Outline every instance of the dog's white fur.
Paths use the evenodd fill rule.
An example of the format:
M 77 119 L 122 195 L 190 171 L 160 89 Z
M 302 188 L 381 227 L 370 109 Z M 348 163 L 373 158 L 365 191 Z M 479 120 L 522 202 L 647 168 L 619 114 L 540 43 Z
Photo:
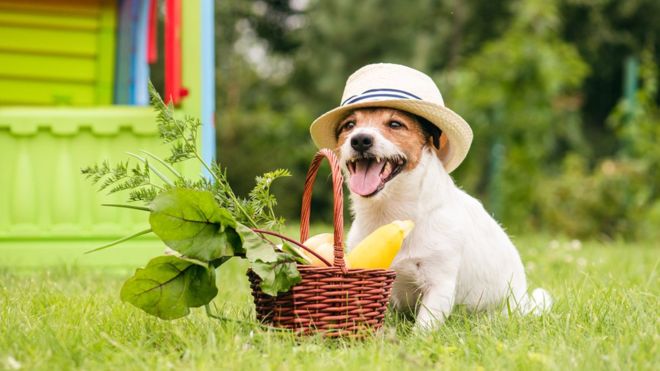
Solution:
M 457 304 L 464 304 L 469 310 L 502 309 L 505 314 L 511 312 L 540 314 L 551 306 L 551 298 L 545 290 L 537 289 L 528 296 L 525 272 L 519 254 L 504 230 L 486 211 L 480 202 L 457 187 L 432 149 L 425 145 L 418 166 L 403 172 L 388 182 L 382 190 L 375 195 L 367 198 L 351 193 L 352 209 L 354 220 L 348 236 L 347 244 L 350 249 L 378 227 L 396 220 L 412 219 L 416 226 L 404 242 L 391 267 L 398 273 L 392 291 L 392 302 L 399 310 L 417 312 L 416 327 L 423 329 L 432 328 L 442 323 Z M 348 138 L 360 133 L 370 133 L 375 139 L 371 153 L 384 157 L 404 154 L 376 127 L 355 128 Z M 355 155 L 348 139 L 338 148 L 342 164 Z

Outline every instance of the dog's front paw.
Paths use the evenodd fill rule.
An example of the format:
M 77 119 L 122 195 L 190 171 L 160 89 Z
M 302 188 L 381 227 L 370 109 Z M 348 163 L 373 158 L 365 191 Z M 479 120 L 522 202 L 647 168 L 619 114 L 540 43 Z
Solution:
M 433 312 L 423 307 L 421 307 L 418 313 L 417 317 L 415 321 L 414 332 L 420 333 L 432 331 L 440 327 L 444 323 L 446 316 L 441 312 Z

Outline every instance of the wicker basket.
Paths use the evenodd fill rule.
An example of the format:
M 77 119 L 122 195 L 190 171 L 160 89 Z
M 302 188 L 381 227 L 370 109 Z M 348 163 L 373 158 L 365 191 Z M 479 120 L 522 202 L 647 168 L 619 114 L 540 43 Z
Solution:
M 259 289 L 259 277 L 250 271 L 249 274 L 258 320 L 267 325 L 289 329 L 301 334 L 322 333 L 327 336 L 365 335 L 381 327 L 385 315 L 393 281 L 396 275 L 394 271 L 382 269 L 347 269 L 344 261 L 343 238 L 343 199 L 342 190 L 343 180 L 335 154 L 331 150 L 321 149 L 314 157 L 306 178 L 303 195 L 301 217 L 300 242 L 308 239 L 312 189 L 320 164 L 324 157 L 331 163 L 334 197 L 334 264 L 327 263 L 328 267 L 318 267 L 306 265 L 298 265 L 302 280 L 288 292 L 279 294 L 275 297 L 265 294 Z M 297 243 L 308 251 L 309 249 Z

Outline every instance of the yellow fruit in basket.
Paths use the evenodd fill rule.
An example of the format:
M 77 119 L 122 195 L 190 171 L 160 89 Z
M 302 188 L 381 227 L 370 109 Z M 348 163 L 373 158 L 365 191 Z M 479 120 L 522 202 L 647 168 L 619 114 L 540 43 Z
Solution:
M 404 239 L 414 227 L 414 223 L 410 220 L 402 221 L 398 220 L 380 227 L 370 234 L 355 247 L 346 257 L 346 263 L 348 267 L 355 269 L 359 268 L 372 269 L 385 269 L 389 268 L 393 260 L 400 249 Z
M 323 233 L 311 237 L 304 242 L 303 244 L 327 260 L 332 266 L 334 258 L 334 235 L 331 233 Z M 300 249 L 310 263 L 310 265 L 322 267 L 327 265 L 310 253 L 302 249 Z

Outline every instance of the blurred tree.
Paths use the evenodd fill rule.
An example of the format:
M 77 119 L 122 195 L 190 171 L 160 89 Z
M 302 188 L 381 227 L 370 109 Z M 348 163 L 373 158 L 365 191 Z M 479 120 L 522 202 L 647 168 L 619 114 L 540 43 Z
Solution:
M 502 206 L 496 216 L 514 228 L 526 226 L 520 221 L 530 221 L 538 184 L 550 168 L 550 164 L 559 162 L 567 148 L 578 149 L 584 144 L 580 134 L 578 89 L 588 70 L 575 47 L 561 40 L 559 36 L 560 24 L 557 1 L 529 0 L 511 2 L 514 15 L 508 30 L 497 40 L 485 43 L 482 48 L 459 67 L 447 73 L 444 79 L 449 90 L 450 102 L 453 108 L 465 116 L 475 132 L 475 141 L 467 163 L 461 167 L 465 185 L 479 193 L 488 201 L 497 197 Z M 497 156 L 493 156 L 493 147 L 496 143 L 501 146 L 502 157 L 499 165 Z M 499 166 L 490 179 L 485 176 L 491 166 Z M 490 188 L 495 194 L 486 194 L 488 182 L 500 186 Z
M 259 0 L 251 2 L 251 12 L 247 14 L 246 18 L 256 33 L 259 37 L 266 40 L 271 50 L 276 53 L 293 53 L 300 45 L 299 41 L 293 36 L 291 30 L 302 25 L 304 12 L 300 7 L 291 6 L 300 2 L 285 0 Z
M 296 67 L 292 79 L 293 87 L 300 89 L 302 102 L 310 107 L 315 114 L 319 114 L 333 107 L 340 99 L 344 83 L 349 74 L 366 64 L 377 62 L 388 62 L 405 64 L 433 75 L 443 70 L 457 65 L 465 56 L 478 49 L 483 42 L 495 38 L 506 29 L 509 10 L 505 2 L 495 2 L 480 0 L 420 0 L 413 3 L 403 0 L 392 1 L 372 0 L 357 1 L 347 0 L 330 1 L 311 1 L 307 12 L 308 20 L 304 29 L 299 30 L 300 45 L 294 58 Z M 483 21 L 484 12 L 490 15 L 488 23 Z
M 334 107 L 339 101 L 345 80 L 350 73 L 364 64 L 385 61 L 407 64 L 434 74 L 451 65 L 455 65 L 485 40 L 494 38 L 506 29 L 509 8 L 483 0 L 455 1 L 418 0 L 412 8 L 406 0 L 388 1 L 369 0 L 357 2 L 347 0 L 327 1 L 311 0 L 306 7 L 294 9 L 289 1 L 286 5 L 279 1 L 260 1 L 256 2 L 222 1 L 218 3 L 219 34 L 218 53 L 219 144 L 218 157 L 229 169 L 230 178 L 239 192 L 249 190 L 254 176 L 273 167 L 285 167 L 293 170 L 295 179 L 285 182 L 286 193 L 275 191 L 282 203 L 281 212 L 290 217 L 297 217 L 301 186 L 301 178 L 314 151 L 306 128 L 317 115 Z M 270 64 L 278 58 L 287 57 L 295 66 L 290 75 L 283 79 L 258 65 L 250 64 L 250 53 L 262 53 L 262 63 Z M 326 221 L 330 220 L 330 192 L 320 192 L 314 196 L 315 208 L 323 210 Z M 483 22 L 481 16 L 484 11 L 493 15 L 493 22 Z M 247 37 L 252 49 L 241 49 Z M 269 15 L 272 9 L 277 16 Z
M 581 112 L 584 124 L 584 129 L 588 134 L 596 155 L 592 161 L 599 157 L 614 153 L 618 144 L 615 137 L 604 122 L 622 95 L 623 60 L 629 56 L 640 56 L 644 48 L 653 46 L 653 59 L 660 60 L 660 1 L 654 0 L 563 0 L 561 3 L 562 37 L 576 46 L 587 63 L 592 66 L 590 75 L 585 81 L 582 89 L 584 102 Z M 654 100 L 660 103 L 660 96 L 656 93 Z
M 565 208 L 545 209 L 555 201 L 570 200 L 563 185 L 573 178 L 591 186 L 590 198 L 582 204 L 573 200 L 574 206 L 583 208 L 586 226 L 612 236 L 632 223 L 598 222 L 640 212 L 636 205 L 603 206 L 599 203 L 627 202 L 628 198 L 614 191 L 626 178 L 658 182 L 639 174 L 639 163 L 620 164 L 610 158 L 624 142 L 645 132 L 649 141 L 633 143 L 636 153 L 657 140 L 647 132 L 654 125 L 640 124 L 624 129 L 604 123 L 621 95 L 621 68 L 623 59 L 648 47 L 647 60 L 658 61 L 659 5 L 658 0 L 503 0 L 418 0 L 362 0 L 268 0 L 250 1 L 218 1 L 218 112 L 219 158 L 229 169 L 230 179 L 240 193 L 251 189 L 254 176 L 276 167 L 290 168 L 295 177 L 274 188 L 286 216 L 297 217 L 302 178 L 314 150 L 307 129 L 313 118 L 337 105 L 347 76 L 364 64 L 383 61 L 406 64 L 425 71 L 437 81 L 448 106 L 464 116 L 475 130 L 475 140 L 467 161 L 453 174 L 459 183 L 485 201 L 511 229 L 543 225 L 577 234 L 561 223 L 542 223 L 566 216 Z M 329 221 L 330 192 L 316 192 L 313 207 L 324 211 Z M 657 105 L 658 93 L 645 82 L 644 99 Z M 638 122 L 655 122 L 648 105 Z M 659 198 L 657 189 L 648 203 Z
M 307 128 L 311 116 L 304 105 L 292 104 L 294 91 L 286 86 L 278 75 L 279 69 L 271 69 L 273 54 L 289 52 L 296 47 L 294 35 L 287 28 L 297 26 L 289 17 L 296 17 L 301 12 L 290 8 L 287 1 L 217 1 L 217 86 L 218 112 L 217 116 L 218 158 L 222 165 L 227 167 L 229 179 L 234 189 L 243 196 L 253 187 L 255 176 L 276 168 L 287 168 L 293 172 L 293 178 L 278 181 L 272 188 L 280 204 L 277 210 L 287 217 L 297 218 L 304 175 L 314 150 L 307 133 Z
M 653 57 L 653 52 L 647 49 L 642 55 L 641 72 L 642 84 L 634 100 L 622 99 L 608 119 L 610 126 L 616 131 L 620 149 L 616 155 L 599 161 L 592 169 L 583 156 L 571 155 L 566 157 L 561 174 L 541 185 L 538 197 L 544 227 L 563 232 L 575 237 L 592 238 L 597 235 L 612 238 L 660 238 L 660 231 L 657 226 L 660 222 L 660 148 L 657 144 L 660 140 L 660 109 L 655 101 L 658 89 L 658 69 Z

